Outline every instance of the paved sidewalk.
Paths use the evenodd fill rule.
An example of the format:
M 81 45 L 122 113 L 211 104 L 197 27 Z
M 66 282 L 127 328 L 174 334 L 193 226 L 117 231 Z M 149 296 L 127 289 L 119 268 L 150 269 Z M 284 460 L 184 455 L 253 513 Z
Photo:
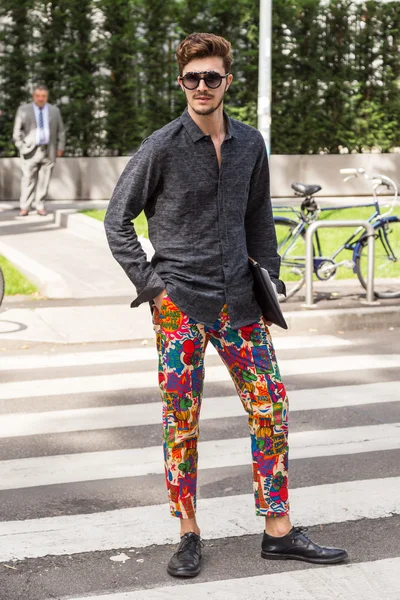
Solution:
M 51 202 L 48 210 L 56 209 L 46 217 L 31 216 L 27 218 L 19 217 L 15 206 L 11 203 L 0 203 L 0 225 L 1 231 L 0 252 L 28 274 L 34 273 L 43 295 L 53 299 L 6 298 L 0 310 L 0 341 L 58 343 L 56 344 L 131 341 L 141 341 L 154 337 L 148 304 L 131 310 L 129 306 L 136 290 L 111 255 L 106 241 L 102 223 L 75 213 L 77 209 L 105 207 L 107 203 L 71 203 Z M 315 285 L 315 296 L 318 306 L 317 310 L 303 310 L 304 290 L 282 306 L 292 334 L 318 331 L 324 333 L 341 330 L 400 327 L 400 300 L 382 301 L 379 306 L 367 307 L 360 303 L 366 296 L 357 280 L 320 282 Z M 285 332 L 275 327 L 275 336 Z
M 0 310 L 0 348 L 3 342 L 26 342 L 62 344 L 112 342 L 134 342 L 139 343 L 154 337 L 150 314 L 149 305 L 145 303 L 135 310 L 129 307 L 132 296 L 125 297 L 35 301 L 26 299 L 22 300 L 6 298 Z M 355 294 L 353 287 L 349 286 L 347 292 L 340 296 L 336 295 L 323 297 L 321 293 L 317 294 L 318 308 L 314 310 L 306 310 L 302 308 L 301 295 L 296 302 L 289 302 L 283 305 L 283 310 L 289 326 L 289 334 L 326 333 L 334 333 L 352 330 L 367 330 L 400 328 L 400 307 L 398 301 L 387 301 L 378 306 L 370 307 L 361 305 L 360 301 L 365 294 Z M 288 335 L 285 331 L 273 326 L 273 336 Z
M 107 203 L 73 203 L 49 202 L 47 207 L 50 212 L 45 218 L 33 214 L 26 217 L 19 217 L 15 203 L 3 203 L 0 212 L 0 226 L 1 230 L 0 253 L 11 261 L 35 283 L 39 286 L 41 292 L 45 297 L 60 298 L 66 297 L 77 298 L 134 295 L 134 288 L 112 256 L 107 245 L 102 224 L 92 219 L 97 230 L 96 242 L 89 236 L 82 235 L 82 231 L 62 226 L 62 211 L 71 211 L 105 207 Z

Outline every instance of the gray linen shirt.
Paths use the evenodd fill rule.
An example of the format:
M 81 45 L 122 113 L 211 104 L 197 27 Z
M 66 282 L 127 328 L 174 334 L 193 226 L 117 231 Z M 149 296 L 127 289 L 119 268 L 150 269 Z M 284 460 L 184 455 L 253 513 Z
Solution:
M 215 147 L 210 136 L 203 133 L 190 116 L 186 108 L 181 116 L 147 138 L 126 166 L 114 190 L 105 219 L 105 227 L 111 251 L 137 289 L 138 295 L 130 306 L 135 307 L 146 301 L 150 301 L 165 288 L 173 302 L 185 313 L 197 321 L 212 328 L 224 303 L 227 303 L 232 327 L 236 329 L 255 322 L 261 317 L 261 311 L 253 294 L 253 281 L 248 262 L 249 255 L 268 270 L 279 291 L 285 288 L 279 278 L 280 258 L 278 254 L 270 197 L 268 160 L 263 138 L 257 130 L 231 118 L 224 113 L 228 132 L 221 147 L 222 164 L 219 168 Z M 143 209 L 148 220 L 149 237 L 155 251 L 152 261 L 148 262 L 131 222 Z

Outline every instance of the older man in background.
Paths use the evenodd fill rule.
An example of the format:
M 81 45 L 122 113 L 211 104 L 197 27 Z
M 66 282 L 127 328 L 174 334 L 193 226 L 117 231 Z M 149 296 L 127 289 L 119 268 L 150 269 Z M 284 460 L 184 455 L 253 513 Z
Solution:
M 44 204 L 50 181 L 52 171 L 57 157 L 62 157 L 65 145 L 65 129 L 59 109 L 55 106 L 48 103 L 48 88 L 44 85 L 38 85 L 33 91 L 33 102 L 22 105 L 17 109 L 13 133 L 13 140 L 20 153 L 22 170 L 20 205 L 19 216 L 27 216 L 33 207 L 39 215 L 43 216 L 47 215 Z

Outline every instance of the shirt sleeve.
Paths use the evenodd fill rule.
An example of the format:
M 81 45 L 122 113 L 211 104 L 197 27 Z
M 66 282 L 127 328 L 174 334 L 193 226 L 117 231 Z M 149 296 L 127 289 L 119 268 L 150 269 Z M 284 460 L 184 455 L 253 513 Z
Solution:
M 268 158 L 263 138 L 260 136 L 260 149 L 256 164 L 252 174 L 250 185 L 249 196 L 245 219 L 246 239 L 248 253 L 250 257 L 259 262 L 261 266 L 267 269 L 272 281 L 276 284 L 278 293 L 286 293 L 285 284 L 279 279 L 280 263 L 280 257 L 277 251 L 277 242 L 272 210 L 270 194 L 270 184 Z
M 58 113 L 57 139 L 57 150 L 62 151 L 64 152 L 66 139 L 65 128 L 61 113 L 59 109 L 57 109 Z
M 165 284 L 152 267 L 139 241 L 132 222 L 157 194 L 161 183 L 161 167 L 151 139 L 147 139 L 127 164 L 116 185 L 105 218 L 105 228 L 108 241 L 113 256 L 122 267 L 136 288 L 137 296 L 130 306 L 135 307 L 146 301 L 151 301 L 161 292 L 165 289 Z
M 22 150 L 23 144 L 23 125 L 21 112 L 21 108 L 19 107 L 17 111 L 14 123 L 13 134 L 13 140 L 18 150 Z

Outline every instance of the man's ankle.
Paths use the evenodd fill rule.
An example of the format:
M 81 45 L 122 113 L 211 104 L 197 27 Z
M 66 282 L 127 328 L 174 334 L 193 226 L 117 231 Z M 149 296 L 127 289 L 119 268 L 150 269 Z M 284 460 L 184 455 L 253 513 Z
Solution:
M 270 518 L 266 518 L 265 526 L 265 530 L 266 534 L 275 537 L 283 537 L 289 533 L 292 529 L 292 525 L 289 518 L 284 516 L 285 517 Z
M 180 531 L 180 537 L 183 537 L 185 534 L 190 533 L 194 533 L 199 536 L 200 536 L 200 529 L 198 528 L 189 528 Z
M 189 519 L 181 519 L 180 522 L 180 535 L 181 537 L 187 533 L 195 533 L 195 534 L 200 536 L 200 530 L 198 526 L 197 521 L 194 517 Z

